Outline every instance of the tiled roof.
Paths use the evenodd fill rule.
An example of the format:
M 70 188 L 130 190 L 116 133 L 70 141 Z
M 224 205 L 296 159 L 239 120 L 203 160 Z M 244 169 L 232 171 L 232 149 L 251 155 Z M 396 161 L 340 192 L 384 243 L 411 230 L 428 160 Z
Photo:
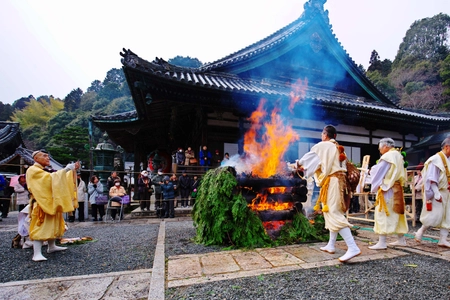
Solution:
M 310 0 L 304 4 L 304 11 L 299 18 L 274 33 L 259 41 L 253 44 L 213 62 L 205 65 L 199 68 L 200 70 L 209 71 L 213 71 L 218 68 L 222 68 L 222 67 L 247 60 L 262 53 L 269 51 L 288 40 L 293 35 L 304 28 L 308 24 L 310 20 L 316 17 L 323 19 L 324 23 L 328 25 L 331 30 L 331 26 L 329 24 L 328 12 L 324 10 L 323 5 L 325 1 Z
M 13 139 L 17 137 L 17 135 L 20 135 L 20 124 L 16 122 L 12 122 L 0 121 L 0 145 L 5 144 L 9 142 Z M 20 141 L 22 141 L 21 137 L 20 136 Z
M 367 94 L 368 98 L 309 86 L 305 98 L 314 104 L 331 107 L 337 110 L 357 110 L 379 118 L 387 115 L 394 118 L 400 118 L 409 122 L 418 124 L 422 122 L 441 124 L 446 123 L 444 127 L 448 127 L 449 118 L 445 116 L 432 115 L 403 109 L 391 100 L 371 82 L 359 68 L 342 46 L 333 33 L 328 17 L 328 11 L 324 11 L 324 0 L 308 0 L 304 6 L 304 11 L 298 19 L 269 36 L 253 44 L 223 58 L 198 68 L 188 68 L 172 65 L 162 59 L 158 58 L 151 62 L 144 60 L 129 50 L 123 49 L 122 57 L 125 73 L 136 74 L 131 77 L 127 76 L 128 80 L 133 79 L 129 83 L 130 89 L 142 87 L 142 91 L 150 91 L 154 89 L 160 92 L 177 95 L 184 92 L 198 88 L 205 91 L 220 91 L 224 93 L 250 95 L 257 97 L 288 97 L 291 92 L 291 85 L 270 78 L 256 79 L 238 75 L 242 65 L 246 68 L 259 67 L 252 62 L 258 57 L 267 57 L 274 60 L 281 55 L 293 49 L 291 43 L 300 43 L 301 35 L 308 31 L 307 27 L 314 23 L 314 30 L 322 28 L 322 33 L 327 45 L 330 49 L 329 55 L 334 56 L 336 63 L 340 64 L 353 79 Z M 104 116 L 105 120 L 122 119 L 124 115 Z M 140 91 L 133 94 L 134 100 L 143 101 Z M 130 117 L 135 119 L 140 117 L 140 113 Z M 171 89 L 175 85 L 180 88 Z
M 30 150 L 23 147 L 19 146 L 14 153 L 9 156 L 6 158 L 0 161 L 0 165 L 5 164 L 9 162 L 17 156 L 19 156 L 24 159 L 25 163 L 29 165 L 33 165 L 34 164 L 34 160 L 32 157 L 33 150 Z M 65 167 L 51 157 L 51 154 L 50 156 L 50 162 L 53 169 L 58 170 L 59 170 Z
M 107 120 L 111 122 L 118 121 L 116 122 L 130 121 L 134 121 L 138 119 L 138 116 L 136 110 L 131 111 L 125 112 L 122 113 L 104 116 L 100 115 L 95 115 L 91 117 L 95 120 Z
M 206 71 L 216 71 L 233 70 L 235 65 L 240 70 L 242 65 L 247 64 L 253 59 L 258 56 L 267 56 L 273 59 L 284 54 L 289 51 L 292 46 L 292 40 L 299 40 L 298 36 L 302 35 L 310 23 L 314 22 L 313 18 L 323 29 L 324 38 L 328 41 L 328 46 L 334 50 L 329 53 L 334 56 L 341 64 L 345 64 L 347 72 L 367 91 L 378 101 L 395 107 L 400 108 L 398 104 L 393 101 L 369 79 L 353 60 L 333 33 L 332 26 L 329 22 L 328 11 L 325 11 L 323 6 L 326 1 L 316 0 L 310 0 L 304 4 L 304 11 L 301 16 L 290 24 L 261 40 L 240 50 L 199 68 L 199 70 Z
M 434 145 L 440 145 L 445 138 L 449 136 L 450 136 L 450 132 L 443 132 L 439 133 L 435 133 L 437 134 L 427 136 L 423 138 L 417 143 L 413 145 L 413 148 L 419 148 L 426 147 Z
M 152 62 L 145 61 L 129 50 L 124 50 L 122 62 L 124 65 L 149 74 L 154 78 L 175 82 L 180 85 L 201 87 L 206 89 L 210 89 L 236 93 L 249 93 L 264 97 L 272 96 L 277 97 L 289 97 L 292 90 L 291 85 L 267 79 L 259 81 L 241 78 L 236 75 L 214 72 L 208 72 L 195 69 L 184 68 L 171 65 L 163 60 L 158 58 Z M 337 92 L 329 90 L 312 87 L 307 87 L 306 99 L 312 100 L 319 104 L 328 104 L 346 108 L 352 108 L 365 110 L 380 114 L 391 114 L 406 117 L 412 117 L 428 121 L 449 122 L 450 118 L 441 116 L 431 115 L 410 111 L 395 107 L 389 107 L 377 101 L 349 94 Z M 117 115 L 104 117 L 105 119 L 120 118 L 124 114 Z M 135 118 L 137 116 L 129 112 L 130 117 Z

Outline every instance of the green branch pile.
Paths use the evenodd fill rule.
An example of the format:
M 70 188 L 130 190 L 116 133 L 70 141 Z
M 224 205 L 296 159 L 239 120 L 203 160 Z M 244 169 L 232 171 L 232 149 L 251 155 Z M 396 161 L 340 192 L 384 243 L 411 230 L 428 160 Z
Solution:
M 326 241 L 329 239 L 329 235 L 328 230 L 325 229 L 325 221 L 323 215 L 317 215 L 314 220 L 314 222 L 312 225 L 309 221 L 303 214 L 299 213 L 294 215 L 292 222 L 287 223 L 283 226 L 281 230 L 280 235 L 276 241 L 276 245 L 286 245 L 300 243 L 304 242 L 319 241 Z
M 197 231 L 196 242 L 208 245 L 230 246 L 234 248 L 247 248 L 264 247 L 314 241 L 323 241 L 328 239 L 328 232 L 324 228 L 324 221 L 322 216 L 317 216 L 313 226 L 307 219 L 302 213 L 296 214 L 292 222 L 286 224 L 281 231 L 280 236 L 276 241 L 272 241 L 266 233 L 261 221 L 257 215 L 247 207 L 246 199 L 242 195 L 237 188 L 237 181 L 233 174 L 226 168 L 219 168 L 208 171 L 202 180 L 193 210 L 193 220 Z
M 220 245 L 233 246 L 237 248 L 248 248 L 270 246 L 271 240 L 265 232 L 262 223 L 256 214 L 247 208 L 247 203 L 245 199 L 241 194 L 236 192 L 237 181 L 233 174 L 226 168 L 217 168 L 208 171 L 202 179 L 193 210 L 193 219 L 197 232 L 196 241 L 208 245 Z

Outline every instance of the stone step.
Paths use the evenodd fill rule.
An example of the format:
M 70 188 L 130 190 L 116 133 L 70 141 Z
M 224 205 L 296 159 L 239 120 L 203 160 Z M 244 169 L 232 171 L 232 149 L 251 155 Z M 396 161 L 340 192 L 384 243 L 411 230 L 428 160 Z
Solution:
M 131 212 L 131 218 L 148 218 L 153 217 L 157 218 L 155 209 L 146 210 L 142 211 L 140 207 L 138 207 L 132 211 Z M 184 208 L 180 207 L 177 207 L 173 210 L 175 210 L 175 215 L 178 217 L 184 217 L 191 216 L 192 212 L 192 207 L 188 207 Z

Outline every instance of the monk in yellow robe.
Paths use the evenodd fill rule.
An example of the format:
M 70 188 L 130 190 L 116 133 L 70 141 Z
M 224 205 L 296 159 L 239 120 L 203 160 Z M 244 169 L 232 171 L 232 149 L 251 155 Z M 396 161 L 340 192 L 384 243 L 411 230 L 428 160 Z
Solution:
M 26 178 L 31 197 L 30 198 L 30 223 L 29 234 L 32 241 L 34 250 L 33 261 L 43 261 L 47 259 L 41 253 L 43 241 L 48 241 L 48 253 L 65 250 L 68 248 L 55 246 L 55 240 L 62 237 L 65 231 L 65 225 L 63 213 L 73 211 L 78 205 L 76 191 L 76 170 L 80 168 L 79 162 L 74 163 L 67 165 L 64 169 L 54 172 L 49 172 L 44 168 L 50 166 L 50 159 L 48 154 L 43 149 L 32 153 L 35 164 L 28 169 L 26 173 Z

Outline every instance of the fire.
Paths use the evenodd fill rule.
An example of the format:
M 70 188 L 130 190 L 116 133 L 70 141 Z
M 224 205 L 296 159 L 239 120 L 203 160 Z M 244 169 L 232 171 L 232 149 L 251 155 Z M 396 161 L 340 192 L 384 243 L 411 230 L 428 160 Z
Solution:
M 269 122 L 261 125 L 261 121 L 266 117 L 266 112 L 264 111 L 264 107 L 266 100 L 262 99 L 258 107 L 257 111 L 253 112 L 250 118 L 252 125 L 250 129 L 246 133 L 244 137 L 244 151 L 252 157 L 256 157 L 259 158 L 256 163 L 252 167 L 252 173 L 256 176 L 267 178 L 276 174 L 282 171 L 280 162 L 282 161 L 285 151 L 291 143 L 299 139 L 298 134 L 294 132 L 291 126 L 285 125 L 276 108 L 271 112 Z M 263 126 L 264 128 L 264 132 L 261 138 L 258 140 L 259 134 L 258 133 Z
M 291 189 L 292 191 L 292 188 L 284 187 L 270 187 L 266 189 L 269 194 L 278 194 L 283 193 L 290 192 Z
M 290 144 L 298 140 L 299 136 L 293 129 L 291 125 L 284 121 L 279 108 L 275 108 L 268 114 L 265 109 L 267 99 L 261 99 L 259 104 L 257 110 L 253 112 L 249 118 L 251 125 L 250 129 L 244 134 L 244 152 L 249 156 L 257 159 L 251 167 L 252 174 L 260 177 L 267 178 L 283 171 L 284 164 L 281 164 L 284 155 Z M 295 105 L 298 101 L 304 98 L 306 91 L 307 80 L 303 81 L 299 80 L 293 86 L 293 90 L 290 94 L 290 100 L 289 110 L 292 112 Z
M 290 192 L 292 188 L 286 187 L 271 187 L 267 188 L 265 192 L 257 194 L 257 196 L 253 199 L 251 204 L 247 206 L 254 211 L 275 210 L 279 211 L 280 210 L 289 210 L 293 208 L 293 202 L 285 202 L 275 199 L 278 195 L 271 195 L 274 194 L 281 194 L 286 192 Z
M 274 230 L 276 231 L 281 229 L 286 223 L 286 221 L 265 221 L 267 222 L 263 222 L 263 225 L 266 230 Z

